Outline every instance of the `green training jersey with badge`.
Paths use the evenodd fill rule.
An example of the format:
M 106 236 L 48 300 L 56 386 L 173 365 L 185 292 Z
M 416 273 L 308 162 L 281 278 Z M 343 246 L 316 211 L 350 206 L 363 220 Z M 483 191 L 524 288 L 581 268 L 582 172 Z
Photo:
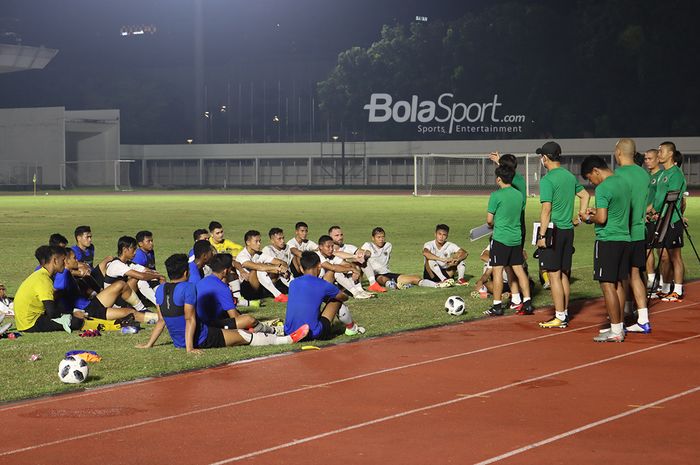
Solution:
M 646 235 L 646 229 L 645 225 L 648 188 L 651 178 L 649 174 L 646 170 L 635 164 L 619 166 L 615 171 L 615 175 L 622 177 L 626 182 L 631 196 L 630 231 L 631 241 L 640 241 L 645 239 Z
M 659 179 L 660 179 L 664 171 L 661 167 L 656 173 L 652 174 L 650 172 L 650 177 L 651 177 L 648 191 L 647 200 L 647 206 L 651 204 L 653 208 L 657 211 L 654 203 L 656 191 L 656 187 Z
M 657 180 L 655 198 L 654 202 L 655 210 L 663 214 L 660 209 L 663 208 L 663 204 L 667 193 L 673 191 L 680 191 L 681 193 L 676 203 L 678 211 L 674 211 L 671 221 L 673 224 L 681 219 L 678 213 L 681 208 L 682 198 L 686 188 L 686 179 L 679 167 L 673 164 L 673 166 L 663 171 L 664 174 Z M 659 209 L 655 209 L 657 205 Z
M 583 190 L 583 186 L 579 183 L 574 175 L 566 169 L 561 167 L 557 167 L 549 171 L 540 181 L 540 203 L 550 202 L 552 204 L 551 215 L 551 221 L 558 229 L 573 229 L 573 221 L 574 199 L 577 193 Z
M 602 225 L 596 224 L 595 229 L 596 239 L 602 241 L 630 241 L 630 220 L 631 198 L 627 183 L 621 176 L 613 174 L 609 176 L 595 188 L 595 208 L 607 208 L 607 219 L 606 223 Z
M 516 172 L 511 185 L 522 195 L 523 202 L 522 209 L 524 210 L 526 206 L 527 198 L 527 188 L 525 180 L 523 176 Z
M 488 212 L 494 215 L 494 229 L 492 239 L 508 246 L 519 246 L 521 242 L 521 226 L 520 219 L 522 208 L 523 199 L 521 193 L 511 186 L 499 189 L 490 195 L 488 206 Z

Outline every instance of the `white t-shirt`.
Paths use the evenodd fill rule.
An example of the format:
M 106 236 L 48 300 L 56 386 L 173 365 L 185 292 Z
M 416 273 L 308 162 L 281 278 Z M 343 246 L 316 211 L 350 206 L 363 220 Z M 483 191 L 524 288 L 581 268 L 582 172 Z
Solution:
M 285 249 L 279 250 L 271 245 L 268 245 L 263 248 L 262 252 L 263 260 L 266 260 L 265 263 L 271 263 L 274 258 L 281 260 L 288 264 L 291 264 L 292 258 L 291 250 L 289 246 L 285 245 Z
M 315 251 L 318 249 L 318 245 L 314 242 L 310 240 L 307 240 L 301 243 L 300 244 L 297 240 L 295 236 L 294 238 L 290 239 L 287 243 L 288 248 L 295 248 L 302 252 L 309 251 Z
M 130 264 L 130 265 L 125 263 L 118 259 L 115 259 L 107 264 L 105 275 L 109 278 L 122 279 L 128 271 L 134 269 L 140 271 L 135 268 L 141 265 Z M 106 288 L 110 283 L 105 282 L 104 287 Z
M 242 265 L 249 261 L 255 263 L 271 263 L 271 259 L 269 257 L 265 257 L 262 253 L 255 253 L 251 255 L 247 248 L 245 248 L 239 252 L 235 259 L 238 262 Z
M 458 252 L 461 248 L 455 244 L 448 241 L 439 250 L 435 240 L 424 243 L 424 249 L 428 249 L 429 252 L 441 258 L 449 259 L 452 254 Z M 444 262 L 437 262 L 440 267 L 444 269 Z
M 386 242 L 383 247 L 380 248 L 373 243 L 367 242 L 362 245 L 362 249 L 370 252 L 371 254 L 368 260 L 368 263 L 377 274 L 383 274 L 390 273 L 389 267 L 388 267 L 391 256 L 392 249 L 392 245 L 390 242 Z
M 344 244 L 343 246 L 338 249 L 339 250 L 346 253 L 354 255 L 357 251 L 359 249 L 355 246 L 350 244 Z

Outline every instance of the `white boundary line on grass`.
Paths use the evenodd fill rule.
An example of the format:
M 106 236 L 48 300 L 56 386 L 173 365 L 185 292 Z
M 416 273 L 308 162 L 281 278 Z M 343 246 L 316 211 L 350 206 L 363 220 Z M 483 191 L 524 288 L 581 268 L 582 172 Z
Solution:
M 212 464 L 216 465 L 244 459 L 308 442 L 325 437 L 398 418 L 420 412 L 452 404 L 473 398 L 479 397 L 542 379 L 548 378 L 569 372 L 597 365 L 693 339 L 700 338 L 700 334 L 656 345 L 630 352 L 568 368 L 501 386 L 477 393 L 451 400 L 430 405 L 338 429 L 253 452 Z M 392 368 L 367 374 L 351 377 L 311 386 L 306 386 L 287 391 L 229 403 L 198 410 L 176 414 L 84 434 L 60 439 L 0 453 L 0 457 L 33 450 L 72 441 L 133 428 L 201 413 L 213 411 L 249 402 L 292 393 L 366 377 L 371 375 L 394 371 L 402 368 Z M 596 324 L 575 330 L 561 333 L 563 334 L 590 328 Z M 412 364 L 410 366 L 423 365 L 431 361 L 425 361 Z M 512 345 L 517 343 L 501 344 L 501 347 Z M 440 359 L 450 359 L 458 356 L 448 356 Z M 472 353 L 482 352 L 488 349 L 480 349 Z M 546 336 L 531 339 L 542 339 Z
M 525 384 L 582 369 L 587 368 L 634 355 L 694 339 L 700 338 L 700 334 L 664 343 L 630 352 L 564 369 L 493 388 L 476 393 L 450 400 L 424 406 L 341 428 L 281 444 L 234 457 L 211 463 L 210 465 L 221 465 L 250 458 L 295 446 L 331 436 L 396 419 L 410 415 L 458 403 L 470 399 L 492 394 Z
M 488 465 L 514 456 L 519 454 L 551 443 L 566 438 L 595 427 L 618 420 L 627 416 L 635 414 L 662 404 L 694 393 L 700 391 L 700 386 L 697 387 L 645 404 L 631 410 L 614 415 L 582 426 L 537 442 L 522 447 L 492 458 L 479 462 L 474 465 Z

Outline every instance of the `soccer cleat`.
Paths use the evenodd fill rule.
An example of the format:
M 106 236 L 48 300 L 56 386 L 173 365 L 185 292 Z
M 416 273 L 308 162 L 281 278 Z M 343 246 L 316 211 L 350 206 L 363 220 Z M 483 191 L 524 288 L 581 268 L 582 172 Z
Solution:
M 296 330 L 289 335 L 289 336 L 294 344 L 295 343 L 305 338 L 308 334 L 310 329 L 308 324 L 304 324 Z
M 383 293 L 387 291 L 387 289 L 383 287 L 377 282 L 375 282 L 375 283 L 369 286 L 368 289 L 369 290 L 374 292 Z
M 559 319 L 555 317 L 553 317 L 553 318 L 549 320 L 544 322 L 540 322 L 539 325 L 542 328 L 558 328 L 563 329 L 567 327 L 568 325 L 568 319 L 562 320 Z
M 663 299 L 669 295 L 669 293 L 666 293 L 662 291 L 651 292 L 651 299 Z
M 510 305 L 510 310 L 514 310 L 516 314 L 517 313 L 520 312 L 523 307 L 523 302 L 521 302 L 517 304 L 511 302 Z
M 281 294 L 274 298 L 274 301 L 280 303 L 284 303 L 288 302 L 288 296 L 285 294 Z
M 672 292 L 661 298 L 662 301 L 667 302 L 683 302 L 683 294 L 679 294 L 675 292 Z
M 353 327 L 345 329 L 345 333 L 343 333 L 347 336 L 354 336 L 363 334 L 367 331 L 366 330 L 365 328 L 358 325 L 356 324 L 358 323 L 353 323 Z
M 436 286 L 436 287 L 441 288 L 446 288 L 451 287 L 455 285 L 455 283 L 454 279 L 449 278 L 437 283 Z
M 624 342 L 624 333 L 616 334 L 611 331 L 607 331 L 603 333 L 600 333 L 592 339 L 596 342 Z
M 368 299 L 373 298 L 376 296 L 375 295 L 370 293 L 363 290 L 364 291 L 358 292 L 354 295 L 355 300 L 356 299 Z
M 460 278 L 456 281 L 456 285 L 461 286 L 469 285 L 469 281 L 464 278 Z
M 484 315 L 489 316 L 502 316 L 504 315 L 504 311 L 501 305 L 493 305 L 491 308 L 483 312 Z
M 651 327 L 650 322 L 649 322 L 642 324 L 636 323 L 632 325 L 626 327 L 625 330 L 627 332 L 636 333 L 647 334 L 651 333 Z
M 517 315 L 533 315 L 534 313 L 534 309 L 532 308 L 532 304 L 531 300 L 528 300 L 528 301 L 521 304 L 519 309 L 516 312 Z

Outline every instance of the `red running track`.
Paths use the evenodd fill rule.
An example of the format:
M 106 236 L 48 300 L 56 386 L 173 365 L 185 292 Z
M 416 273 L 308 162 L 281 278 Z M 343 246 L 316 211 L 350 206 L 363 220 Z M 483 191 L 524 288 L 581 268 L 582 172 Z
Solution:
M 184 374 L 9 405 L 0 407 L 0 422 L 6 427 L 0 443 L 0 464 L 220 464 L 241 462 L 259 464 L 449 464 L 589 464 L 598 462 L 686 464 L 697 463 L 700 452 L 700 317 L 698 302 L 687 299 L 682 303 L 657 303 L 652 309 L 652 335 L 629 335 L 623 344 L 591 342 L 605 313 L 601 301 L 586 302 L 569 330 L 541 330 L 535 323 L 545 317 L 544 311 L 533 317 L 510 316 L 396 335 Z M 685 287 L 694 295 L 699 283 Z

